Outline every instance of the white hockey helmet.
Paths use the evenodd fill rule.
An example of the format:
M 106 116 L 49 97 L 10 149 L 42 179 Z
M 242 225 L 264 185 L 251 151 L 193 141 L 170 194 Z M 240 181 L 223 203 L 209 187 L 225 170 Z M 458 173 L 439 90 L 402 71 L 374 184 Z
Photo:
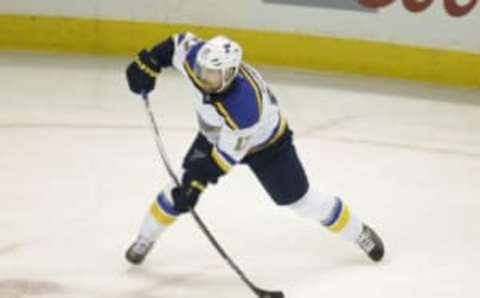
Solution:
M 204 91 L 208 93 L 217 93 L 225 90 L 231 83 L 238 73 L 242 58 L 242 49 L 237 43 L 223 36 L 216 36 L 205 43 L 198 52 L 194 68 L 194 72 L 201 82 L 201 86 Z

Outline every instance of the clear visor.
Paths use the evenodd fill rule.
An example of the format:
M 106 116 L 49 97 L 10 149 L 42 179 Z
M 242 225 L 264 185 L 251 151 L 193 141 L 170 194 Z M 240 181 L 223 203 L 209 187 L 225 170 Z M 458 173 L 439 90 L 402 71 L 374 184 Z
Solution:
M 201 86 L 204 91 L 208 93 L 212 93 L 219 92 L 223 91 L 232 81 L 234 77 L 235 73 L 235 69 L 236 68 L 232 67 L 226 70 L 212 69 L 206 68 L 196 64 L 194 68 L 194 71 L 197 77 L 200 81 Z

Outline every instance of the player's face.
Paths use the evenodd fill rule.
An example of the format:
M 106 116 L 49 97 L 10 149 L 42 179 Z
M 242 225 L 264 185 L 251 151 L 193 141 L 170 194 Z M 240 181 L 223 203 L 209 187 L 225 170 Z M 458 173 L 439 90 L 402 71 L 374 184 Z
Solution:
M 201 82 L 202 88 L 205 92 L 210 93 L 220 92 L 224 90 L 230 84 L 234 77 L 235 73 L 235 68 L 227 69 L 224 73 L 222 70 L 218 70 L 206 68 L 199 67 L 196 69 L 196 73 Z
M 221 70 L 216 70 L 204 68 L 202 68 L 200 72 L 200 73 L 197 74 L 202 83 L 202 86 L 205 92 L 215 92 L 219 91 L 222 87 L 223 83 L 223 78 Z

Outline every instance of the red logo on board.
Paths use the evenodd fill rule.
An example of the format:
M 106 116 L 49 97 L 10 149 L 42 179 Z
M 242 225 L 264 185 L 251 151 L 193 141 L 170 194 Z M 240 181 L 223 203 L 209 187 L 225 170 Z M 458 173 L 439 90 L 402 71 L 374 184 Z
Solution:
M 466 15 L 472 11 L 477 4 L 478 0 L 470 0 L 465 4 L 459 4 L 457 0 L 443 0 L 445 9 L 448 14 L 454 17 L 461 17 Z M 424 11 L 430 7 L 434 0 L 401 0 L 408 11 L 415 13 L 419 13 Z M 374 9 L 382 8 L 387 6 L 395 2 L 395 0 L 359 0 L 359 2 L 366 7 Z

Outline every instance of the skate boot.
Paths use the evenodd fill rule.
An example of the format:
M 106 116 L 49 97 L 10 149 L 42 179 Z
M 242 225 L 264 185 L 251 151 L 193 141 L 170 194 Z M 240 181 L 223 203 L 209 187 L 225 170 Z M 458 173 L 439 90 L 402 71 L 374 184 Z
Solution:
M 126 253 L 126 258 L 131 264 L 138 265 L 142 263 L 152 248 L 154 244 L 154 242 L 146 239 L 142 237 L 138 237 L 136 241 L 129 247 Z
M 383 243 L 381 239 L 375 232 L 375 231 L 368 226 L 363 224 L 363 229 L 361 233 L 356 240 L 356 242 L 360 247 L 370 258 L 372 260 L 376 262 L 380 261 L 384 255 L 384 247 Z

